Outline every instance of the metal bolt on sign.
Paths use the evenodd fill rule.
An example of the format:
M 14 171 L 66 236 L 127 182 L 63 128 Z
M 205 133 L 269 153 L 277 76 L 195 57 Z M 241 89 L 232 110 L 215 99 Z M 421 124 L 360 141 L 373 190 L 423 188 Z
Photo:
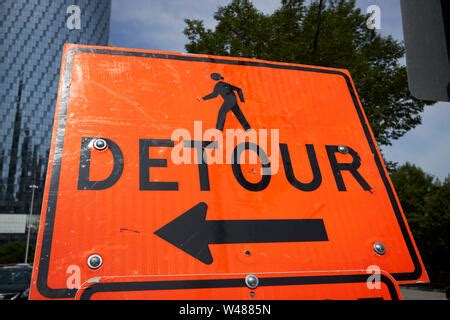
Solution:
M 247 277 L 246 275 L 245 281 L 246 285 L 251 289 L 256 289 L 259 284 L 259 279 L 254 275 L 248 275 Z
M 103 262 L 103 261 L 101 256 L 97 254 L 92 254 L 94 255 L 89 256 L 87 260 L 87 265 L 88 263 L 89 268 L 93 269 L 97 269 L 100 268 Z
M 349 152 L 349 150 L 347 146 L 341 146 L 343 145 L 339 146 L 338 145 L 338 149 L 339 153 L 344 154 L 348 154 Z
M 376 242 L 375 244 L 374 242 L 373 248 L 376 253 L 380 255 L 384 255 L 386 251 L 386 248 L 384 244 L 380 242 Z
M 107 143 L 104 139 L 98 138 L 96 140 L 95 138 L 93 145 L 95 149 L 100 151 L 104 150 L 108 147 Z

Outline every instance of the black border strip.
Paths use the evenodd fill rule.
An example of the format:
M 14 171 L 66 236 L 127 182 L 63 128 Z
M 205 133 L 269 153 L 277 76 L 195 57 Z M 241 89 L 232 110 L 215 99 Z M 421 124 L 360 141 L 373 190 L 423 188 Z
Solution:
M 235 279 L 200 280 L 152 281 L 136 282 L 123 282 L 97 283 L 85 288 L 80 297 L 80 300 L 90 300 L 94 294 L 105 292 L 153 291 L 158 290 L 176 290 L 197 289 L 220 288 L 231 288 L 246 287 L 244 279 L 234 278 Z M 315 285 L 338 284 L 361 283 L 367 284 L 371 275 L 360 274 L 362 275 L 343 275 L 321 276 L 311 276 L 289 277 L 259 278 L 259 283 L 258 287 L 285 286 L 302 285 Z M 384 283 L 388 288 L 391 300 L 399 300 L 400 298 L 397 292 L 396 286 L 391 279 L 383 274 L 380 274 L 380 282 Z
M 345 80 L 365 134 L 382 180 L 386 189 L 414 266 L 414 270 L 409 273 L 396 273 L 392 274 L 395 280 L 417 280 L 423 272 L 420 262 L 401 212 L 377 151 L 376 144 L 371 135 L 369 127 L 365 120 L 364 115 L 349 77 L 343 71 L 292 65 L 286 65 L 268 62 L 232 60 L 191 55 L 177 55 L 161 53 L 140 52 L 94 48 L 79 48 L 75 47 L 67 49 L 65 69 L 62 78 L 62 90 L 60 100 L 58 119 L 56 123 L 56 137 L 55 148 L 53 152 L 53 166 L 51 172 L 46 213 L 39 262 L 37 281 L 37 288 L 42 295 L 49 298 L 73 298 L 76 294 L 76 289 L 59 288 L 55 289 L 48 286 L 48 275 L 50 260 L 59 184 L 62 160 L 60 156 L 63 152 L 67 109 L 72 73 L 72 65 L 75 53 L 87 53 L 138 57 L 145 58 L 170 59 L 174 60 L 205 63 L 211 63 L 282 69 L 336 75 L 342 76 Z M 293 278 L 285 278 L 292 280 Z

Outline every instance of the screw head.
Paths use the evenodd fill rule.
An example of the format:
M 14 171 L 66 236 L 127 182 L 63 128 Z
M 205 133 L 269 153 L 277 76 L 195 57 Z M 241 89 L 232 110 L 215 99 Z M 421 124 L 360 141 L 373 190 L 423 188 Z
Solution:
M 104 139 L 100 138 L 96 138 L 98 139 L 95 139 L 93 145 L 95 149 L 100 151 L 105 150 L 108 146 L 107 147 L 107 143 Z
M 377 242 L 373 244 L 373 248 L 376 253 L 380 255 L 384 255 L 386 252 L 386 248 L 384 244 L 380 242 Z
M 338 152 L 342 154 L 348 154 L 349 152 L 349 148 L 346 146 L 341 145 L 339 146 L 338 147 Z
M 251 289 L 256 289 L 259 284 L 259 279 L 254 275 L 247 275 L 245 279 L 245 284 Z
M 92 254 L 94 255 L 90 255 L 87 260 L 87 265 L 88 263 L 89 268 L 94 269 L 94 270 L 100 268 L 103 262 L 101 256 L 97 254 Z
M 243 253 L 247 256 L 251 256 L 251 252 L 248 250 L 247 250 Z

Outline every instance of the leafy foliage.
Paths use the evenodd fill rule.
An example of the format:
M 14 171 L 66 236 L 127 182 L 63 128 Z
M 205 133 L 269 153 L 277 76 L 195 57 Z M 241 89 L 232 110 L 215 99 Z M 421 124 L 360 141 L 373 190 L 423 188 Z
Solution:
M 391 173 L 391 177 L 396 189 L 409 223 L 411 229 L 431 279 L 432 284 L 436 286 L 441 287 L 450 285 L 450 180 L 448 179 L 443 183 L 439 182 L 419 168 L 408 163 L 396 169 Z
M 412 97 L 408 89 L 406 67 L 400 63 L 405 53 L 403 44 L 390 37 L 383 37 L 375 31 L 368 29 L 366 25 L 368 18 L 355 5 L 355 0 L 326 0 L 321 15 L 317 48 L 313 48 L 318 27 L 318 19 L 319 5 L 316 1 L 309 5 L 305 4 L 304 0 L 282 0 L 279 8 L 272 15 L 266 15 L 256 9 L 250 0 L 233 0 L 230 4 L 220 7 L 214 15 L 217 25 L 214 30 L 205 29 L 203 21 L 186 19 L 186 27 L 184 33 L 189 41 L 185 46 L 188 52 L 197 53 L 238 56 L 304 64 L 310 64 L 348 69 L 354 78 L 355 84 L 379 145 L 387 145 L 421 123 L 421 113 L 428 102 L 420 101 Z

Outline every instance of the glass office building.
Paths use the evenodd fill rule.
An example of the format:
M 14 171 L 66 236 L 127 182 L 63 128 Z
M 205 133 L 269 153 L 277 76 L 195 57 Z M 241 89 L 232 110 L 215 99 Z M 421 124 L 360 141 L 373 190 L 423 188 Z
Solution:
M 62 50 L 64 43 L 74 43 L 98 45 L 108 45 L 111 0 L 0 0 L 0 7 L 0 175 L 0 213 L 29 213 L 32 190 L 29 185 L 36 185 L 34 213 L 39 213 L 49 150 L 57 91 Z

